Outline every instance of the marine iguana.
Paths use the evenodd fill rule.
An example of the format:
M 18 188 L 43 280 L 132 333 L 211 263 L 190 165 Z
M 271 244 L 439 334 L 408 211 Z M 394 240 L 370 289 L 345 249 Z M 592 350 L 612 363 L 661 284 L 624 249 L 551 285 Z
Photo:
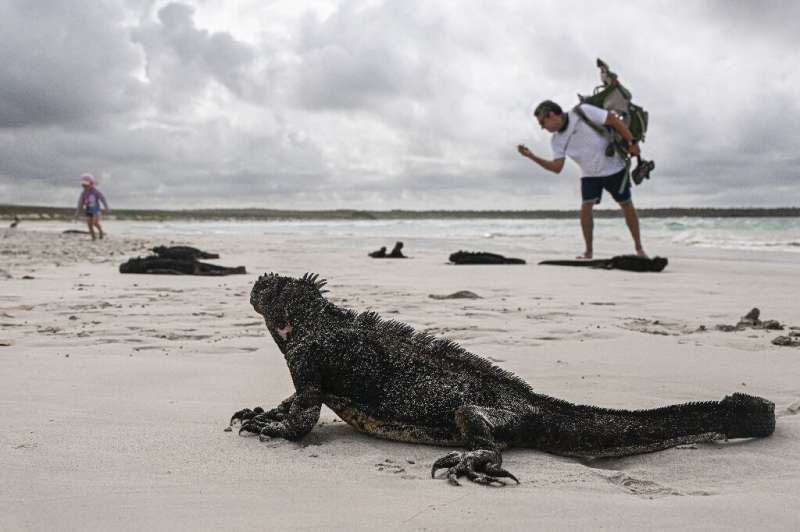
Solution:
M 474 252 L 460 251 L 453 253 L 449 256 L 449 261 L 457 265 L 484 265 L 507 264 L 526 264 L 525 259 L 515 258 L 509 258 L 498 254 L 486 252 Z
M 482 484 L 503 484 L 502 478 L 518 479 L 502 467 L 502 449 L 512 446 L 534 448 L 555 454 L 583 458 L 617 457 L 661 450 L 677 445 L 731 438 L 766 437 L 775 430 L 774 403 L 762 398 L 736 392 L 718 401 L 688 403 L 647 410 L 617 410 L 574 404 L 534 392 L 524 380 L 444 338 L 435 338 L 396 321 L 384 321 L 374 312 L 359 313 L 338 307 L 323 297 L 325 281 L 309 273 L 298 279 L 274 274 L 262 275 L 253 286 L 249 300 L 285 357 L 296 392 L 272 409 L 244 409 L 234 413 L 229 423 L 241 422 L 239 433 L 258 434 L 260 439 L 279 438 L 298 440 L 310 432 L 318 420 L 323 403 L 356 430 L 387 440 L 462 447 L 468 450 L 452 452 L 434 462 L 430 474 L 445 468 L 450 482 L 457 485 L 461 476 Z
M 211 259 L 216 259 L 220 258 L 219 254 L 206 252 L 196 248 L 188 246 L 158 246 L 151 249 L 158 257 L 167 259 L 184 260 Z
M 607 259 L 588 259 L 566 260 L 547 260 L 539 262 L 540 265 L 551 265 L 568 266 L 587 267 L 601 269 L 615 269 L 638 272 L 662 272 L 668 263 L 668 258 L 658 257 L 651 258 L 632 255 L 618 255 Z
M 125 274 L 158 274 L 181 275 L 216 276 L 247 273 L 245 266 L 229 267 L 221 266 L 189 259 L 181 260 L 164 258 L 156 256 L 130 258 L 119 266 L 119 272 Z
M 402 241 L 397 241 L 394 246 L 392 250 L 385 258 L 407 258 L 402 252 L 404 245 Z
M 385 258 L 386 256 L 386 248 L 387 247 L 383 246 L 382 247 L 375 251 L 368 253 L 368 257 L 369 256 L 373 258 Z
M 382 246 L 379 250 L 371 252 L 368 255 L 373 258 L 408 258 L 402 253 L 402 249 L 404 246 L 403 242 L 397 241 L 394 246 L 391 252 L 387 254 L 386 251 L 386 247 Z

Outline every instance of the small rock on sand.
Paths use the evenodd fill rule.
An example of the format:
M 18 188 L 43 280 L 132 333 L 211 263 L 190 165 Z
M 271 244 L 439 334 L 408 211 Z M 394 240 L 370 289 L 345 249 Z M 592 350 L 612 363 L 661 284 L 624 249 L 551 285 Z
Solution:
M 774 338 L 771 343 L 775 345 L 781 346 L 800 347 L 800 338 L 796 337 L 788 336 L 779 336 Z

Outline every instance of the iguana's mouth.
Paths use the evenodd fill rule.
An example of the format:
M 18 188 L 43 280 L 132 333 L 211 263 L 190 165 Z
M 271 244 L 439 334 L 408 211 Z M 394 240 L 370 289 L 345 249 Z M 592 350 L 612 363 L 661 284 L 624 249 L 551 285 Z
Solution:
M 284 328 L 278 328 L 277 327 L 276 332 L 283 340 L 287 340 L 288 336 L 292 333 L 292 328 L 291 324 L 287 323 Z
M 278 320 L 271 320 L 265 317 L 265 323 L 269 331 L 273 331 L 285 341 L 286 341 L 293 329 L 292 325 L 288 321 Z

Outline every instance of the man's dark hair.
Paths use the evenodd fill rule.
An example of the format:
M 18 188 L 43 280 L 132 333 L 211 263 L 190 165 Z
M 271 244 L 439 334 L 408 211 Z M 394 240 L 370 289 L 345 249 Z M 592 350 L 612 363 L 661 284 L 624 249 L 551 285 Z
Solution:
M 561 107 L 556 103 L 550 100 L 546 100 L 539 103 L 535 110 L 533 114 L 537 117 L 541 117 L 548 116 L 550 112 L 551 112 L 557 115 L 562 115 L 563 111 Z

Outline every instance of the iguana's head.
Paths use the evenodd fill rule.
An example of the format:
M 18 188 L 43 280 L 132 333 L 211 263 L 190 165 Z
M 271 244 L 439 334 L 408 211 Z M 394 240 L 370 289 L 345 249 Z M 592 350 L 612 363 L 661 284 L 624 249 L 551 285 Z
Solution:
M 322 288 L 327 282 L 323 279 L 319 279 L 318 274 L 306 274 L 300 278 L 293 278 L 271 273 L 260 276 L 251 290 L 250 302 L 256 312 L 263 316 L 268 329 L 278 344 L 282 346 L 292 337 L 297 334 L 297 330 L 305 328 L 303 322 L 311 311 L 319 307 L 320 303 L 324 301 L 323 293 L 327 291 Z

